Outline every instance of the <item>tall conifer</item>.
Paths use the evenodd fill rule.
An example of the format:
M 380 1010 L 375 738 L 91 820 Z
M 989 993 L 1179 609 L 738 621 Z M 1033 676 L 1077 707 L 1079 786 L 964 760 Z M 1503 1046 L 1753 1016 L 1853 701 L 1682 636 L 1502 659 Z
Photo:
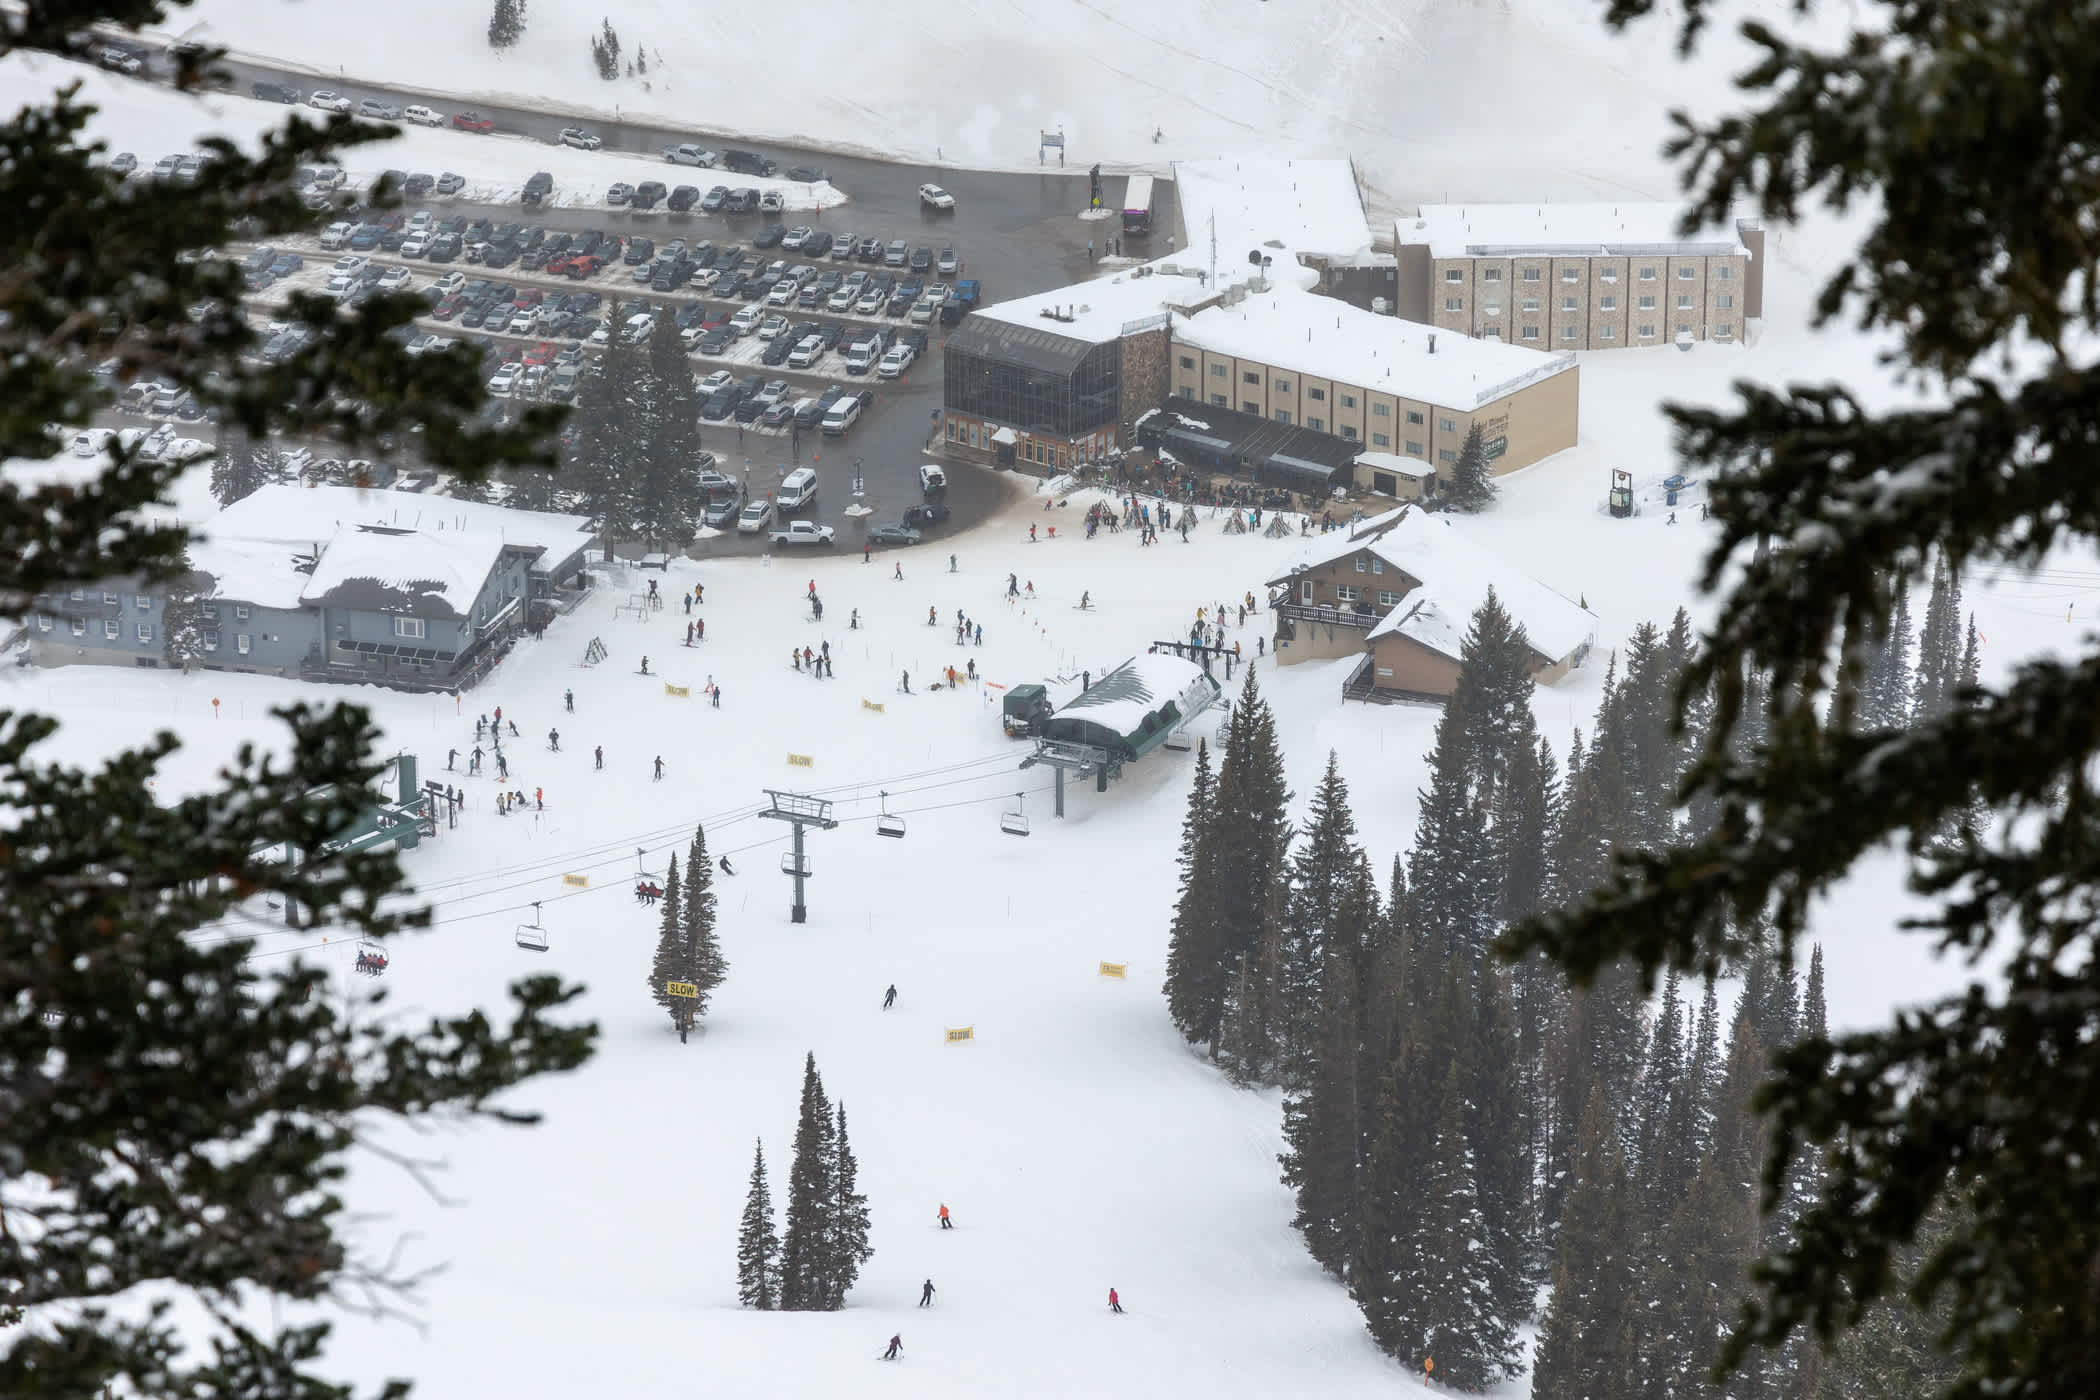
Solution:
M 708 857 L 704 829 L 697 826 L 689 847 L 682 912 L 682 929 L 686 961 L 686 979 L 697 987 L 700 995 L 690 1001 L 690 1016 L 695 1019 L 705 1016 L 713 992 L 726 980 L 727 966 L 715 929 L 717 900 L 712 889 L 713 867 Z
M 738 1255 L 738 1299 L 743 1306 L 767 1311 L 780 1306 L 780 1243 L 775 1223 L 761 1140 L 756 1147 L 745 1208 L 739 1232 Z
M 857 1161 L 850 1147 L 844 1102 L 837 1104 L 833 1162 L 825 1246 L 824 1283 L 825 1308 L 832 1311 L 843 1307 L 846 1296 L 858 1278 L 861 1267 L 872 1257 L 873 1250 L 868 1241 L 870 1222 L 866 1197 L 857 1190 Z
M 1280 1158 L 1284 1181 L 1295 1189 L 1297 1208 L 1292 1224 L 1302 1233 L 1314 1258 L 1333 1274 L 1348 1279 L 1359 1225 L 1360 1122 L 1364 1115 L 1358 1087 L 1360 1040 L 1353 959 L 1337 940 L 1328 943 L 1318 1041 L 1301 1085 L 1284 1100 L 1285 1151 Z
M 1207 746 L 1199 739 L 1195 771 L 1183 825 L 1179 857 L 1180 892 L 1171 929 L 1164 991 L 1174 1023 L 1192 1045 L 1215 1042 L 1231 969 L 1224 958 L 1214 911 L 1218 894 L 1214 870 L 1219 842 L 1214 820 L 1216 789 L 1212 776 Z
M 786 1212 L 786 1224 L 781 1257 L 781 1308 L 788 1310 L 822 1310 L 828 1306 L 831 1230 L 835 1192 L 836 1143 L 831 1109 L 811 1053 L 806 1060 Z
M 680 910 L 681 905 L 677 858 L 675 852 L 670 858 L 664 885 L 663 905 L 658 944 L 652 965 L 650 987 L 653 999 L 668 1011 L 673 1025 L 683 1041 L 691 1023 L 682 1006 L 684 999 L 672 996 L 666 989 L 669 983 L 685 981 L 689 967 Z
M 1553 1289 L 1538 1341 L 1532 1389 L 1534 1400 L 1620 1400 L 1630 1376 L 1623 1350 L 1622 1324 L 1630 1306 L 1638 1304 L 1640 1237 L 1636 1214 L 1628 1208 L 1631 1191 L 1625 1159 L 1616 1135 L 1612 1111 L 1600 1087 L 1591 1094 L 1581 1125 L 1575 1162 L 1575 1180 L 1563 1213 L 1553 1271 Z

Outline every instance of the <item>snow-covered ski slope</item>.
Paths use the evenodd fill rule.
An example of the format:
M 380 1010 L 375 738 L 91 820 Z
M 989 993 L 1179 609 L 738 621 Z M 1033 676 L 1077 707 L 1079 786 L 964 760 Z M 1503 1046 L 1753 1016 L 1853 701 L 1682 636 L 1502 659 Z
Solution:
M 325 75 L 393 81 L 447 94 L 611 117 L 616 112 L 781 141 L 983 168 L 1035 166 L 1040 132 L 1064 130 L 1070 164 L 1162 169 L 1169 160 L 1239 154 L 1354 157 L 1373 192 L 1409 200 L 1670 197 L 1676 186 L 1655 155 L 1666 108 L 1707 105 L 1723 94 L 1713 79 L 1744 53 L 1730 34 L 1712 35 L 1694 67 L 1673 62 L 1674 28 L 1649 22 L 1614 40 L 1598 21 L 1599 5 L 1558 0 L 1171 0 L 1141 6 L 1093 0 L 911 0 L 889 6 L 853 0 L 803 0 L 783 27 L 754 14 L 700 10 L 668 0 L 614 0 L 592 5 L 535 0 L 521 42 L 501 56 L 486 45 L 487 4 L 370 0 L 355 13 L 319 11 L 307 0 L 202 0 L 172 17 L 171 27 Z M 604 83 L 593 70 L 588 41 L 609 18 L 627 53 L 647 49 L 648 73 Z M 1789 6 L 1771 0 L 1740 0 L 1721 14 L 1749 12 L 1785 25 Z

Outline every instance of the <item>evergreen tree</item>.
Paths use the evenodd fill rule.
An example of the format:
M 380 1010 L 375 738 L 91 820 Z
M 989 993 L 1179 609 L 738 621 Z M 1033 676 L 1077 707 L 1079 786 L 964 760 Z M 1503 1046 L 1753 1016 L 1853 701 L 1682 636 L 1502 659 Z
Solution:
M 836 1108 L 835 1155 L 830 1174 L 831 1193 L 825 1232 L 823 1279 L 825 1310 L 837 1310 L 843 1307 L 845 1298 L 857 1279 L 861 1268 L 875 1252 L 868 1242 L 870 1223 L 866 1197 L 857 1190 L 857 1162 L 850 1148 L 845 1108 L 842 1102 Z
M 1461 1079 L 1464 1128 L 1476 1162 L 1476 1189 L 1483 1223 L 1482 1252 L 1498 1314 L 1515 1322 L 1530 1319 L 1541 1274 L 1535 1223 L 1533 1135 L 1514 1025 L 1509 1006 L 1506 973 L 1489 963 L 1475 976 L 1465 1037 L 1455 1049 Z
M 1479 423 L 1470 426 L 1465 436 L 1449 482 L 1440 494 L 1443 502 L 1452 509 L 1476 513 L 1492 504 L 1499 492 L 1485 448 L 1483 432 Z
M 1213 821 L 1215 794 L 1207 746 L 1199 740 L 1190 798 L 1183 825 L 1179 858 L 1180 892 L 1171 929 L 1164 990 L 1173 1022 L 1191 1044 L 1215 1042 L 1227 988 L 1229 966 L 1223 958 L 1214 910 L 1217 892 L 1214 868 L 1219 844 Z
M 700 453 L 699 399 L 691 361 L 673 316 L 658 316 L 634 387 L 637 438 L 628 454 L 634 471 L 632 533 L 654 548 L 683 549 L 696 532 L 702 507 L 696 467 Z
M 697 826 L 689 848 L 681 910 L 682 943 L 685 959 L 683 979 L 697 987 L 699 996 L 685 1001 L 690 1021 L 705 1016 L 712 994 L 726 979 L 727 965 L 715 931 L 716 899 L 712 889 L 713 866 L 708 857 L 703 827 Z
M 1495 849 L 1488 832 L 1485 808 L 1475 798 L 1476 768 L 1463 713 L 1448 707 L 1438 726 L 1428 789 L 1419 793 L 1418 817 L 1409 871 L 1416 918 L 1443 953 L 1464 949 L 1476 958 L 1496 931 L 1493 920 L 1500 899 L 1495 879 Z
M 239 432 L 221 432 L 210 474 L 210 490 L 223 509 L 247 497 L 269 482 L 270 450 L 257 445 L 253 439 Z
M 681 893 L 678 877 L 677 857 L 674 853 L 670 858 L 664 885 L 663 907 L 657 948 L 650 975 L 651 996 L 666 1012 L 684 1044 L 693 1020 L 684 1004 L 688 999 L 672 995 L 667 989 L 670 983 L 686 981 L 690 968 L 690 960 L 680 913 Z
M 1553 1289 L 1538 1339 L 1532 1390 L 1535 1400 L 1621 1400 L 1629 1373 L 1622 1324 L 1628 1310 L 1642 1301 L 1634 1290 L 1640 1276 L 1638 1219 L 1629 1208 L 1632 1189 L 1610 1109 L 1600 1086 L 1591 1096 L 1581 1124 L 1573 1184 L 1563 1213 L 1553 1274 Z
M 1686 1030 L 1677 974 L 1672 973 L 1664 979 L 1663 997 L 1649 1041 L 1647 1054 L 1636 1093 L 1630 1105 L 1627 1127 L 1634 1173 L 1645 1178 L 1663 1150 L 1670 1108 L 1685 1073 Z
M 524 32 L 526 16 L 526 0 L 496 0 L 488 26 L 487 37 L 489 45 L 500 52 L 514 46 Z
M 1306 1065 L 1321 1039 L 1322 977 L 1328 962 L 1327 952 L 1343 902 L 1355 891 L 1362 853 L 1354 841 L 1356 829 L 1335 753 L 1330 749 L 1328 765 L 1312 797 L 1303 840 L 1291 862 L 1289 896 L 1282 941 L 1281 1048 L 1287 1084 L 1302 1082 Z M 1345 950 L 1352 963 L 1362 955 L 1359 947 Z
M 775 1309 L 781 1302 L 781 1247 L 775 1223 L 761 1140 L 756 1149 L 738 1241 L 738 1295 L 741 1306 L 763 1310 Z
M 1887 629 L 1876 636 L 1869 657 L 1862 699 L 1861 716 L 1864 727 L 1872 729 L 1898 729 L 1906 726 L 1911 710 L 1912 687 L 1911 670 L 1912 624 L 1910 613 L 1908 576 L 1897 576 Z
M 1292 1223 L 1304 1236 L 1311 1254 L 1324 1268 L 1344 1279 L 1350 1278 L 1361 1211 L 1357 1188 L 1361 1164 L 1360 1124 L 1365 1115 L 1358 1088 L 1360 1045 L 1354 959 L 1338 940 L 1330 940 L 1327 949 L 1318 1040 L 1301 1086 L 1284 1100 L 1284 1133 L 1288 1148 L 1279 1158 L 1285 1182 L 1295 1188 L 1297 1209 Z
M 602 21 L 601 31 L 590 39 L 590 46 L 595 69 L 602 80 L 613 81 L 620 76 L 620 42 L 608 18 Z
M 806 1059 L 781 1256 L 781 1309 L 811 1311 L 827 1309 L 831 1295 L 834 1261 L 832 1252 L 837 1155 L 834 1121 L 812 1053 Z
M 203 609 L 215 586 L 210 577 L 195 571 L 185 553 L 184 571 L 168 580 L 162 622 L 163 657 L 169 666 L 187 671 L 206 656 L 205 635 L 208 625 Z
M 1951 709 L 1959 680 L 1961 653 L 1962 600 L 1959 578 L 1942 551 L 1936 558 L 1924 623 L 1919 638 L 1913 722 L 1925 722 L 1939 717 Z

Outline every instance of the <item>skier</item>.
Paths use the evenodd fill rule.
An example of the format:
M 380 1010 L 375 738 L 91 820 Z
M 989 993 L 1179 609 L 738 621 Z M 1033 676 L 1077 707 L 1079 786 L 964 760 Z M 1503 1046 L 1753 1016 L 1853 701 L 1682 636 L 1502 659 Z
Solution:
M 856 607 L 851 612 L 849 619 L 849 630 L 858 630 L 858 611 Z
M 902 581 L 901 560 L 895 563 L 893 578 L 896 581 Z
M 983 641 L 983 631 L 981 623 L 975 625 L 974 634 L 974 645 L 981 646 Z
M 483 749 L 477 744 L 476 748 L 471 751 L 469 774 L 479 774 L 484 753 Z
M 1090 592 L 1083 590 L 1081 600 L 1079 606 L 1081 610 L 1087 610 L 1090 606 Z
M 1036 524 L 1031 523 L 1029 536 L 1030 542 L 1037 542 Z
M 720 689 L 718 684 L 711 688 L 710 695 L 712 708 L 720 708 Z
M 937 626 L 937 615 L 935 607 L 930 605 L 929 609 L 927 626 Z
M 723 874 L 731 876 L 735 874 L 728 857 L 726 853 L 718 859 L 718 866 Z
M 508 777 L 507 764 L 507 759 L 499 752 L 497 756 L 498 775 L 499 780 L 506 781 Z
M 696 640 L 704 643 L 705 623 L 704 618 L 696 620 Z
M 603 750 L 602 746 L 597 746 L 594 751 L 595 764 L 596 769 L 602 770 L 604 766 L 603 761 Z
M 1112 1312 L 1120 1314 L 1124 1311 L 1121 1307 L 1117 1290 L 1112 1286 L 1109 1291 L 1108 1300 Z
M 900 688 L 903 693 L 910 693 L 909 682 L 909 674 L 907 669 L 901 673 Z
M 1009 573 L 1008 597 L 1013 597 L 1018 596 L 1019 590 L 1019 586 L 1017 574 Z
M 649 672 L 648 658 L 644 655 L 641 659 L 640 673 L 646 676 Z
M 881 1359 L 898 1359 L 901 1349 L 901 1334 L 893 1335 L 889 1342 L 888 1348 Z
M 534 796 L 535 798 L 536 810 L 544 811 L 544 801 L 543 788 L 536 786 Z
M 663 774 L 663 760 L 660 755 L 655 757 L 654 762 L 654 781 L 661 781 Z
M 685 631 L 685 645 L 689 647 L 693 644 L 694 636 L 694 627 L 692 622 L 688 621 Z
M 692 595 L 684 595 L 683 600 L 683 607 L 686 615 L 690 616 L 693 604 Z
M 509 723 L 510 732 L 513 737 L 519 737 L 519 732 L 514 719 Z
M 919 1306 L 923 1308 L 930 1307 L 935 1291 L 934 1286 L 929 1278 L 925 1281 Z
M 891 1008 L 897 996 L 897 990 L 893 983 L 888 988 L 883 1003 L 883 1009 L 887 1010 Z
M 448 750 L 447 771 L 454 771 L 454 767 L 458 751 L 454 748 Z
M 574 704 L 573 689 L 565 690 L 565 709 L 569 712 L 574 713 Z
M 941 1229 L 947 1230 L 953 1228 L 948 1207 L 944 1203 L 939 1206 L 938 1217 Z
M 559 751 L 559 738 L 558 729 L 554 729 L 550 728 L 549 735 L 549 749 L 553 751 Z
M 958 572 L 957 563 L 957 556 L 951 552 L 950 559 L 950 572 L 954 573 Z

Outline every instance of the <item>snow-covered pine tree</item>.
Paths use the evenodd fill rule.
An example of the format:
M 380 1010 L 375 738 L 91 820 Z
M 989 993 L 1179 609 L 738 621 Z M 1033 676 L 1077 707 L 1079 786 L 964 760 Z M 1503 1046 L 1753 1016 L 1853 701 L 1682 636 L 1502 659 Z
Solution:
M 780 1306 L 781 1247 L 775 1223 L 761 1140 L 756 1147 L 747 1198 L 739 1230 L 737 1275 L 739 1302 L 746 1307 L 768 1311 Z
M 1215 915 L 1216 882 L 1212 874 L 1218 843 L 1214 828 L 1215 785 L 1207 746 L 1199 739 L 1194 777 L 1184 821 L 1179 857 L 1180 890 L 1171 930 L 1164 990 L 1173 1022 L 1191 1044 L 1216 1044 L 1230 968 L 1223 958 Z
M 1320 1026 L 1323 1002 L 1321 981 L 1328 962 L 1327 950 L 1342 903 L 1355 888 L 1363 853 L 1355 842 L 1356 828 L 1335 752 L 1331 750 L 1327 767 L 1311 799 L 1302 842 L 1291 860 L 1288 910 L 1282 943 L 1281 1046 L 1284 1082 L 1288 1085 L 1303 1083 L 1306 1064 L 1324 1038 Z M 1361 948 L 1345 950 L 1352 962 L 1361 957 Z
M 1917 722 L 1938 717 L 1951 707 L 1958 683 L 1961 654 L 1962 603 L 1959 579 L 1942 554 L 1936 558 L 1924 622 L 1919 637 L 1912 719 Z
M 683 1044 L 692 1022 L 684 1004 L 686 999 L 673 996 L 666 990 L 669 983 L 686 981 L 689 965 L 680 913 L 680 893 L 676 853 L 670 857 L 664 885 L 663 908 L 658 943 L 650 975 L 650 988 L 653 999 L 668 1012 L 671 1021 Z
M 618 78 L 621 71 L 620 56 L 620 41 L 608 18 L 602 20 L 601 31 L 589 40 L 595 69 L 602 80 L 612 81 Z
M 1592 1094 L 1582 1120 L 1575 1160 L 1575 1179 L 1563 1212 L 1553 1271 L 1553 1288 L 1537 1345 L 1532 1391 L 1534 1400 L 1618 1400 L 1632 1379 L 1623 1352 L 1623 1324 L 1641 1273 L 1637 1261 L 1641 1238 L 1637 1213 L 1630 1208 L 1631 1186 L 1612 1113 L 1600 1085 Z
M 611 346 L 604 353 L 587 359 L 571 421 L 573 432 L 560 469 L 560 480 L 580 496 L 579 513 L 603 518 L 608 533 L 617 538 L 627 538 L 630 509 L 626 488 L 625 463 L 631 439 L 631 417 L 627 386 L 635 369 L 631 350 Z
M 1663 978 L 1663 998 L 1648 1041 L 1647 1054 L 1634 1095 L 1625 1110 L 1621 1132 L 1630 1146 L 1631 1171 L 1643 1172 L 1660 1149 L 1672 1098 L 1684 1073 L 1686 1029 L 1679 977 L 1673 970 Z
M 1442 502 L 1451 509 L 1476 513 L 1492 504 L 1498 493 L 1485 447 L 1483 430 L 1476 422 L 1470 426 L 1464 438 L 1448 484 L 1440 492 Z
M 1350 1278 L 1361 1219 L 1358 1195 L 1366 1106 L 1360 1084 L 1362 1037 L 1356 986 L 1357 959 L 1349 945 L 1375 918 L 1375 889 L 1361 859 L 1354 878 L 1335 915 L 1333 938 L 1328 939 L 1317 1040 L 1302 1082 L 1284 1101 L 1284 1132 L 1287 1148 L 1279 1158 L 1284 1181 L 1295 1189 L 1297 1209 L 1292 1223 L 1304 1236 L 1314 1259 L 1339 1278 Z
M 1509 998 L 1506 970 L 1490 960 L 1475 972 L 1467 1035 L 1455 1052 L 1461 1076 L 1463 1123 L 1476 1165 L 1476 1186 L 1483 1222 L 1482 1242 L 1498 1313 L 1515 1322 L 1530 1320 L 1542 1271 L 1536 1228 L 1535 1163 L 1531 1117 Z
M 1239 955 L 1221 1014 L 1217 1049 L 1212 1057 L 1233 1083 L 1241 1087 L 1253 1087 L 1263 1081 L 1264 1068 L 1272 1052 L 1260 973 L 1256 970 L 1257 954 L 1250 951 Z
M 786 1211 L 786 1224 L 781 1257 L 781 1308 L 785 1310 L 824 1310 L 830 1295 L 830 1234 L 834 1207 L 836 1151 L 834 1123 L 812 1052 L 806 1059 Z
M 229 506 L 253 493 L 268 482 L 266 453 L 243 433 L 227 431 L 220 434 L 210 472 L 210 490 L 222 508 Z
M 643 371 L 637 390 L 640 402 L 639 440 L 631 456 L 636 470 L 634 532 L 653 548 L 680 550 L 691 541 L 698 524 L 701 504 L 697 472 L 700 451 L 699 400 L 691 362 L 674 318 L 660 315 L 642 359 Z
M 697 826 L 689 848 L 683 897 L 682 920 L 687 975 L 685 979 L 697 986 L 699 997 L 689 1000 L 689 1012 L 693 1021 L 705 1016 L 712 994 L 726 980 L 727 966 L 715 929 L 716 899 L 712 889 L 713 866 L 709 860 L 705 840 L 704 827 Z
M 869 1243 L 870 1219 L 866 1197 L 857 1190 L 857 1161 L 850 1147 L 844 1102 L 836 1106 L 834 1154 L 830 1185 L 831 1192 L 825 1234 L 823 1278 L 825 1310 L 840 1310 L 861 1269 L 874 1253 Z
M 162 616 L 163 658 L 168 665 L 186 672 L 206 655 L 205 634 L 209 625 L 204 610 L 214 584 L 210 577 L 196 571 L 186 550 L 183 571 L 170 579 L 165 587 L 167 599 Z
M 1875 638 L 1869 652 L 1860 716 L 1863 727 L 1878 729 L 1899 729 L 1905 727 L 1910 716 L 1913 691 L 1911 676 L 1912 630 L 1908 576 L 1899 576 L 1894 592 L 1887 631 Z
M 526 0 L 495 0 L 487 32 L 489 46 L 500 52 L 511 48 L 523 35 L 526 17 Z

